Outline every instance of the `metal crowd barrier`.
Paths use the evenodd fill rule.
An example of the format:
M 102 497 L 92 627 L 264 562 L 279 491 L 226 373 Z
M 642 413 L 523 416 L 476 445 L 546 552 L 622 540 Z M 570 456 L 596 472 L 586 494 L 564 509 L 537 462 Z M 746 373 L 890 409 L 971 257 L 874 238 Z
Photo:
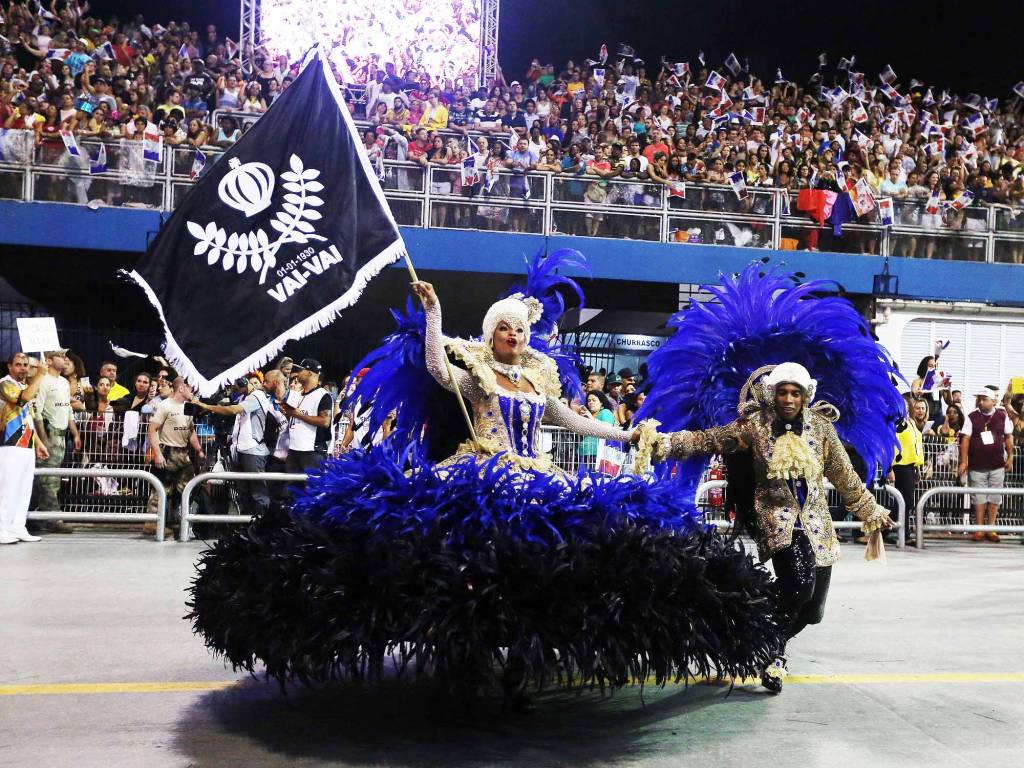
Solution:
M 906 512 L 906 504 L 902 495 L 894 485 L 886 485 L 881 487 L 895 502 L 897 509 L 897 545 L 898 549 L 904 549 L 906 545 L 905 526 Z M 695 503 L 699 506 L 702 500 L 711 489 L 725 489 L 729 482 L 725 480 L 708 480 L 699 485 L 695 494 Z M 833 520 L 833 527 L 838 530 L 856 530 L 861 528 L 861 520 Z M 706 519 L 711 524 L 720 529 L 730 528 L 733 524 L 730 520 L 719 518 Z M 824 489 L 829 492 L 834 492 L 835 488 L 830 483 L 824 482 Z M 918 547 L 922 546 L 919 542 Z
M 188 541 L 190 528 L 194 522 L 231 524 L 250 523 L 253 517 L 248 514 L 229 515 L 215 514 L 192 514 L 191 509 L 191 497 L 193 492 L 199 485 L 214 480 L 259 480 L 269 482 L 304 482 L 308 479 L 305 473 L 205 472 L 196 476 L 186 484 L 181 495 L 181 510 L 179 536 L 180 541 Z
M 458 167 L 385 160 L 382 186 L 397 221 L 404 226 L 633 239 L 667 243 L 702 243 L 754 248 L 793 249 L 816 247 L 817 233 L 825 231 L 796 209 L 797 195 L 777 188 L 749 187 L 747 199 L 740 201 L 728 186 L 687 182 L 684 191 L 646 180 L 600 180 L 593 176 L 532 171 L 524 177 L 502 171 L 494 183 L 463 187 Z M 193 185 L 190 173 L 196 149 L 185 146 L 168 147 L 158 163 L 137 160 L 137 142 L 81 140 L 82 158 L 72 158 L 58 142 L 34 149 L 34 132 L 9 131 L 0 139 L 0 198 L 85 204 L 98 201 L 105 205 L 172 210 Z M 978 204 L 959 211 L 944 210 L 936 220 L 923 214 L 923 200 L 896 201 L 896 221 L 890 228 L 865 220 L 844 225 L 844 238 L 828 242 L 831 250 L 911 257 L 1024 264 L 1024 218 L 1007 206 Z M 88 158 L 97 154 L 100 143 L 106 146 L 108 171 L 90 174 Z M 207 166 L 215 163 L 223 151 L 203 146 Z M 440 136 L 474 139 L 480 134 L 440 131 Z M 359 129 L 374 127 L 369 122 L 358 122 Z M 18 133 L 26 133 L 26 141 L 17 141 Z
M 35 477 L 56 477 L 89 478 L 109 477 L 144 480 L 152 487 L 157 496 L 157 513 L 123 513 L 44 511 L 30 511 L 27 518 L 31 520 L 57 520 L 83 522 L 156 522 L 156 541 L 164 541 L 165 530 L 167 499 L 165 488 L 158 478 L 149 472 L 137 469 L 112 469 L 102 468 L 92 469 L 70 468 L 35 468 L 34 473 Z
M 1024 533 L 1024 524 L 996 525 L 929 523 L 925 522 L 925 505 L 931 498 L 940 494 L 948 494 L 969 496 L 971 494 L 1009 496 L 1013 497 L 1024 496 L 1024 488 L 1005 487 L 1000 489 L 984 488 L 968 486 L 941 486 L 927 489 L 921 496 L 915 508 L 917 548 L 924 548 L 924 532 L 929 531 L 938 531 L 956 533 L 991 532 L 1000 533 Z
M 924 464 L 917 488 L 919 494 L 935 489 L 928 497 L 925 512 L 925 524 L 938 526 L 931 530 L 940 531 L 953 531 L 952 526 L 969 524 L 974 515 L 968 499 L 960 491 L 963 487 L 957 474 L 959 455 L 957 444 L 935 435 L 927 435 L 923 438 Z M 1024 496 L 1009 493 L 1000 508 L 1000 517 L 1008 523 L 1024 526 Z M 1018 445 L 1015 450 L 1011 470 L 1006 473 L 1006 488 L 1024 488 L 1024 446 Z M 911 516 L 911 523 L 916 525 L 916 516 Z M 912 509 L 916 504 L 911 500 L 908 504 Z M 952 486 L 954 491 L 941 490 Z

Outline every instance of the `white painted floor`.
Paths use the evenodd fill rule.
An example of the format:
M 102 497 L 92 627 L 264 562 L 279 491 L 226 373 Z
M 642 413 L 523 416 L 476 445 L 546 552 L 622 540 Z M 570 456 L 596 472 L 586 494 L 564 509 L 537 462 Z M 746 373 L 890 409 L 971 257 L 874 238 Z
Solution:
M 791 644 L 790 670 L 796 677 L 779 697 L 768 696 L 757 686 L 668 688 L 624 691 L 604 700 L 595 694 L 542 696 L 535 715 L 510 715 L 497 702 L 470 711 L 428 689 L 394 685 L 371 691 L 346 688 L 317 693 L 290 688 L 286 697 L 275 686 L 234 673 L 209 654 L 184 620 L 184 591 L 202 542 L 158 544 L 124 534 L 76 533 L 0 549 L 0 767 L 159 768 L 166 766 L 529 766 L 829 766 L 1020 767 L 1024 761 L 1024 546 L 947 544 L 889 554 L 887 564 L 865 563 L 861 549 L 844 544 L 844 559 L 835 569 L 825 623 L 808 629 Z

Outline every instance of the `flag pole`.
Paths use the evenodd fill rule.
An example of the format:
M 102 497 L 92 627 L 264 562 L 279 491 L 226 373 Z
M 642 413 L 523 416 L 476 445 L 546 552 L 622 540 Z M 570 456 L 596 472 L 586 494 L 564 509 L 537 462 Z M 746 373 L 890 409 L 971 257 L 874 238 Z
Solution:
M 448 377 L 452 384 L 453 390 L 469 431 L 470 438 L 474 445 L 475 449 L 479 452 L 481 448 L 476 436 L 474 426 L 463 396 L 454 375 L 453 367 L 448 357 L 447 352 L 443 356 L 445 363 Z M 417 274 L 407 251 L 403 251 L 404 260 L 411 278 L 411 282 L 420 282 Z

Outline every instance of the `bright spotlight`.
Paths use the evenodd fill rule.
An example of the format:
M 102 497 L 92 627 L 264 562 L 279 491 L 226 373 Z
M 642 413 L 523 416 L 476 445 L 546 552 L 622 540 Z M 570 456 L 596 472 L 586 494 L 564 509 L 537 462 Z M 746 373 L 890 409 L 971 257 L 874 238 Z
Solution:
M 261 4 L 261 40 L 273 55 L 285 54 L 290 62 L 298 61 L 316 41 L 332 51 L 331 57 L 346 80 L 357 83 L 366 82 L 370 70 L 392 62 L 400 76 L 408 70 L 422 70 L 436 78 L 461 79 L 468 85 L 478 83 L 480 69 L 482 29 L 481 0 L 264 0 Z

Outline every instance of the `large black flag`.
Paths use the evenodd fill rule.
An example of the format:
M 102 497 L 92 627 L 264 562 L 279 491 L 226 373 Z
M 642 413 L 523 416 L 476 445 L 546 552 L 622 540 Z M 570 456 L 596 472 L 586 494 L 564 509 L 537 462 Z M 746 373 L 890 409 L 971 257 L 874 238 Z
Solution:
M 369 279 L 405 253 L 404 244 L 322 51 L 312 52 L 303 71 L 252 128 L 211 166 L 165 224 L 131 275 L 161 314 L 165 332 L 165 352 L 169 361 L 204 394 L 268 361 L 288 340 L 301 338 L 329 324 L 339 312 L 356 301 Z

